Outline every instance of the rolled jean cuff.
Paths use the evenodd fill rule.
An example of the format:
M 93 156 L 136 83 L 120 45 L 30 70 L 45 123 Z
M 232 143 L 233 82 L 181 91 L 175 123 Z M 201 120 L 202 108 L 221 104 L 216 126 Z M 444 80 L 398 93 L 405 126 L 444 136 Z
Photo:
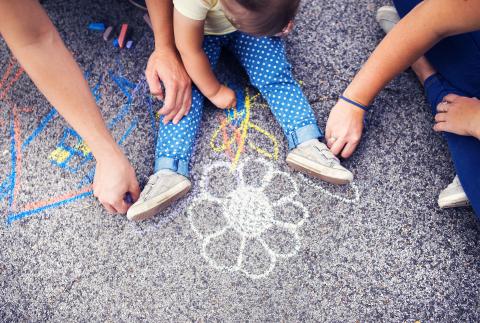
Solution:
M 323 137 L 323 133 L 316 124 L 309 124 L 293 131 L 288 134 L 287 137 L 288 141 L 289 149 L 294 149 L 300 144 L 306 141 L 313 139 L 318 139 Z
M 160 157 L 156 159 L 155 164 L 155 172 L 156 172 L 163 169 L 168 169 L 173 171 L 188 178 L 189 172 L 189 165 L 188 161 L 186 161 L 178 159 L 166 157 Z

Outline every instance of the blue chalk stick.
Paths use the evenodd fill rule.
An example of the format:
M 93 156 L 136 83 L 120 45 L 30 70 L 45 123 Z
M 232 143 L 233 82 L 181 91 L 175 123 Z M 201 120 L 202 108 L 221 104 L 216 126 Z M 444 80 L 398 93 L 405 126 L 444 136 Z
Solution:
M 104 23 L 90 23 L 88 27 L 88 29 L 96 31 L 105 31 L 105 27 Z
M 119 43 L 118 38 L 115 38 L 113 41 L 113 46 L 118 48 L 119 47 Z

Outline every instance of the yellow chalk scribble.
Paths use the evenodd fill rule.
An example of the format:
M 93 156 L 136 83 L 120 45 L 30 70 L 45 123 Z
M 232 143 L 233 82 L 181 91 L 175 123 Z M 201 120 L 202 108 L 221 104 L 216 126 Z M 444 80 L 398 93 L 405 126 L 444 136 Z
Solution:
M 278 160 L 279 148 L 278 142 L 274 135 L 257 125 L 251 122 L 251 108 L 252 102 L 261 94 L 257 94 L 251 97 L 246 90 L 245 99 L 245 110 L 240 113 L 234 107 L 233 117 L 224 118 L 222 119 L 218 128 L 214 130 L 211 138 L 210 145 L 213 151 L 217 153 L 225 152 L 232 162 L 231 169 L 233 172 L 237 166 L 241 156 L 245 150 L 245 145 L 249 136 L 249 131 L 255 131 L 268 138 L 272 145 L 271 151 L 259 147 L 253 143 L 251 139 L 248 142 L 248 147 L 260 154 L 270 159 Z M 243 119 L 239 127 L 235 127 L 232 123 L 241 118 Z M 216 144 L 221 133 L 222 135 L 222 142 L 220 146 Z M 236 143 L 236 152 L 233 154 L 232 146 Z M 232 134 L 229 136 L 228 130 L 230 127 Z
M 89 155 L 91 152 L 90 148 L 83 142 L 79 142 L 74 148 L 77 150 L 82 152 L 82 153 L 85 157 Z
M 70 155 L 70 153 L 62 148 L 58 147 L 50 154 L 49 158 L 54 161 L 60 164 L 64 162 L 65 162 Z

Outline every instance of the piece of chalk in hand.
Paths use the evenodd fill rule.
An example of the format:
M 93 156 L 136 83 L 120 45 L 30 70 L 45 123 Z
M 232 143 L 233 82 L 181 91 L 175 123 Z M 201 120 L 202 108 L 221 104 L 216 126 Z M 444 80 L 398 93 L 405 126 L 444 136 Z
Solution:
M 134 204 L 133 199 L 130 193 L 128 191 L 125 195 L 124 200 L 127 204 L 133 204 L 133 202 Z

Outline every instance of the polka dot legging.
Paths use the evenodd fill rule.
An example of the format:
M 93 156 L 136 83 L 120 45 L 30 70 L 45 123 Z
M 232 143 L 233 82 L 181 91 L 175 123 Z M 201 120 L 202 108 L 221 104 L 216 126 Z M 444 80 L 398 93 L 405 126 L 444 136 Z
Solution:
M 275 117 L 281 126 L 288 140 L 290 149 L 307 140 L 323 137 L 323 133 L 318 127 L 312 110 L 301 89 L 292 74 L 290 65 L 287 60 L 285 50 L 284 41 L 278 37 L 254 37 L 237 31 L 226 35 L 216 36 L 205 36 L 203 47 L 212 67 L 216 66 L 223 46 L 228 48 L 237 58 L 245 69 L 253 86 L 257 88 L 268 103 Z M 188 176 L 188 165 L 193 149 L 196 136 L 202 116 L 204 97 L 197 88 L 192 87 L 192 104 L 190 113 L 186 116 L 176 125 L 171 122 L 165 125 L 160 121 L 156 150 L 156 171 L 163 169 L 171 169 L 183 175 Z

